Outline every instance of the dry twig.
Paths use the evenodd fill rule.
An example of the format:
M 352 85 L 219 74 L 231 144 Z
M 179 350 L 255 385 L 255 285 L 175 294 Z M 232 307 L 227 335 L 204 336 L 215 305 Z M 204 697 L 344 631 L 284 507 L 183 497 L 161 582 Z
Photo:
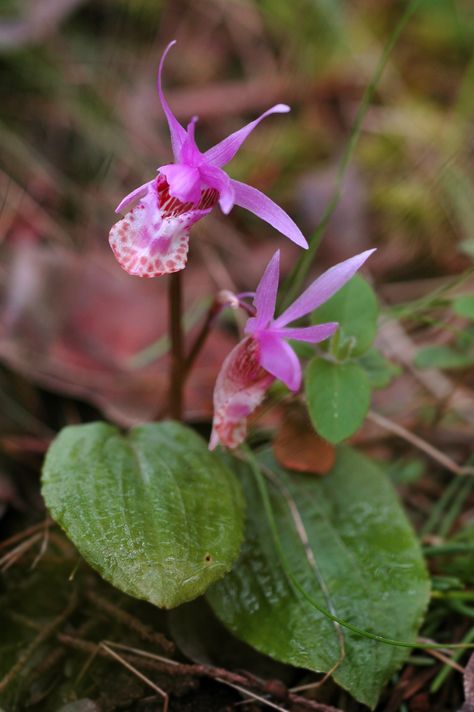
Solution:
M 109 655 L 119 662 L 143 682 L 150 687 L 162 697 L 164 701 L 163 706 L 163 712 L 168 712 L 169 704 L 169 697 L 167 693 L 146 676 L 138 670 L 125 659 L 102 642 L 100 645 L 107 653 Z
M 368 419 L 385 429 L 402 438 L 426 454 L 455 475 L 474 475 L 474 467 L 468 466 L 464 467 L 459 465 L 449 457 L 429 443 L 400 425 L 371 409 L 368 414 Z
M 95 591 L 88 591 L 86 595 L 89 600 L 96 606 L 138 634 L 141 639 L 158 646 L 168 654 L 173 654 L 176 650 L 174 643 L 168 640 L 162 633 L 155 631 L 134 616 L 127 612 L 100 596 Z

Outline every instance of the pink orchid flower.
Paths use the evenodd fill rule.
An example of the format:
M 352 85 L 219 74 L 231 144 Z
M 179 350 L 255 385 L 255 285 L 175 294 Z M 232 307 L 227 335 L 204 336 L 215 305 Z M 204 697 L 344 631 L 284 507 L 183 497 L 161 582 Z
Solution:
M 189 230 L 194 223 L 209 213 L 218 202 L 225 215 L 236 205 L 245 208 L 271 225 L 299 246 L 307 248 L 307 241 L 293 220 L 273 201 L 255 188 L 230 178 L 222 168 L 233 158 L 244 141 L 258 124 L 270 114 L 289 112 L 289 107 L 283 104 L 275 105 L 256 119 L 203 153 L 197 147 L 194 136 L 197 117 L 193 117 L 185 130 L 175 117 L 162 91 L 162 73 L 164 61 L 175 40 L 167 46 L 160 63 L 158 77 L 158 95 L 168 122 L 175 162 L 159 168 L 157 177 L 134 190 L 121 201 L 115 212 L 125 215 L 110 231 L 109 241 L 118 262 L 130 274 L 145 277 L 154 277 L 178 271 L 185 268 L 188 250 Z
M 338 324 L 334 322 L 302 327 L 288 327 L 289 324 L 307 315 L 329 299 L 352 277 L 375 250 L 368 250 L 329 269 L 319 277 L 278 318 L 274 318 L 279 278 L 279 250 L 275 253 L 266 268 L 255 294 L 253 302 L 256 311 L 255 316 L 249 318 L 244 331 L 246 335 L 227 357 L 217 378 L 214 393 L 214 410 L 213 427 L 209 446 L 211 450 L 219 444 L 233 449 L 242 443 L 246 435 L 246 419 L 262 402 L 266 392 L 275 379 L 279 379 L 293 392 L 299 391 L 302 375 L 299 359 L 287 340 L 317 343 L 329 338 L 338 328 Z

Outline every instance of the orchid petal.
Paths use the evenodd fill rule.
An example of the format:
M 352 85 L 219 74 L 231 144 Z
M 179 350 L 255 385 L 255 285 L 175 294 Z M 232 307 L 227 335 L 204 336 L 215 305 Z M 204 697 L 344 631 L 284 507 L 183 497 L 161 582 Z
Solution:
M 297 391 L 301 384 L 301 368 L 298 357 L 290 346 L 280 337 L 269 332 L 264 332 L 258 335 L 258 340 L 260 347 L 260 363 L 263 368 L 286 385 L 291 391 Z
M 239 130 L 233 133 L 229 136 L 204 153 L 205 158 L 208 164 L 215 166 L 220 167 L 228 163 L 235 155 L 244 141 L 259 123 L 265 118 L 271 114 L 278 113 L 287 113 L 291 108 L 283 104 L 277 104 L 262 114 L 262 115 Z
M 182 164 L 169 164 L 159 168 L 160 174 L 165 176 L 168 183 L 170 195 L 185 203 L 190 202 L 196 205 L 199 201 L 201 196 L 201 179 L 199 169 L 194 167 Z
M 312 343 L 318 343 L 332 336 L 339 326 L 338 322 L 331 322 L 312 326 L 296 328 L 286 328 L 276 329 L 270 328 L 270 333 L 285 339 L 290 339 Z
M 371 249 L 366 251 L 332 267 L 315 280 L 292 305 L 291 305 L 274 321 L 273 326 L 277 327 L 281 327 L 299 318 L 308 314 L 325 302 L 353 277 L 357 271 L 375 250 Z
M 195 126 L 199 118 L 195 116 L 191 120 L 188 125 L 186 138 L 182 146 L 180 158 L 180 163 L 190 166 L 197 167 L 202 160 L 202 155 L 195 142 Z
M 277 250 L 269 262 L 261 279 L 257 287 L 253 302 L 256 309 L 256 316 L 248 319 L 245 329 L 245 333 L 254 333 L 258 330 L 266 327 L 274 316 L 279 280 L 280 256 L 280 251 Z
M 211 188 L 213 188 L 218 191 L 219 197 L 219 204 L 224 214 L 228 214 L 234 205 L 235 194 L 231 179 L 229 177 L 224 171 L 219 168 L 202 164 L 199 168 L 199 170 L 202 182 Z
M 307 249 L 308 244 L 300 230 L 291 218 L 287 215 L 285 211 L 264 194 L 257 189 L 235 180 L 231 180 L 235 193 L 235 204 L 248 210 L 271 225 L 284 235 L 301 247 Z
M 153 184 L 156 179 L 154 179 L 140 186 L 134 190 L 124 197 L 115 210 L 116 213 L 125 213 L 132 209 L 137 202 L 143 197 L 145 196 L 148 191 L 149 187 Z
M 213 425 L 209 448 L 214 449 L 219 443 L 230 448 L 235 448 L 244 441 L 247 429 L 246 419 L 261 403 L 274 378 L 260 367 L 259 344 L 253 338 L 247 337 L 238 344 L 225 359 L 217 378 L 214 393 L 214 410 Z
M 173 152 L 175 160 L 179 160 L 183 143 L 185 141 L 187 134 L 185 130 L 175 117 L 166 99 L 162 89 L 162 73 L 164 62 L 168 53 L 172 46 L 176 44 L 176 39 L 175 41 L 170 42 L 163 53 L 159 66 L 157 88 L 160 101 L 164 112 L 166 116 L 170 132 Z

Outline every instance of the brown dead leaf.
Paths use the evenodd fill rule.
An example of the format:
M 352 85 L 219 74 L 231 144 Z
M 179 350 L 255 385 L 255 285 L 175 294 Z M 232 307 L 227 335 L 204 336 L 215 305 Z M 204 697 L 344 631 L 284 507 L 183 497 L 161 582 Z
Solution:
M 275 456 L 279 463 L 286 468 L 300 472 L 313 473 L 321 475 L 327 474 L 333 467 L 336 455 L 334 447 L 328 442 L 315 433 L 305 410 L 298 405 L 287 408 L 282 425 L 277 433 L 273 446 Z
M 38 243 L 20 242 L 13 245 L 6 266 L 6 280 L 0 296 L 0 360 L 32 381 L 48 389 L 92 402 L 112 420 L 125 426 L 153 419 L 166 401 L 168 382 L 168 356 L 163 343 L 162 353 L 144 365 L 137 365 L 136 356 L 167 335 L 167 279 L 144 280 L 126 275 L 106 251 L 79 255 L 63 249 L 52 249 Z M 212 392 L 218 369 L 235 342 L 231 337 L 219 332 L 213 332 L 194 367 L 188 383 L 186 405 L 188 416 L 209 418 L 212 413 Z M 196 263 L 186 269 L 185 280 L 186 309 L 213 290 L 213 285 L 205 269 Z

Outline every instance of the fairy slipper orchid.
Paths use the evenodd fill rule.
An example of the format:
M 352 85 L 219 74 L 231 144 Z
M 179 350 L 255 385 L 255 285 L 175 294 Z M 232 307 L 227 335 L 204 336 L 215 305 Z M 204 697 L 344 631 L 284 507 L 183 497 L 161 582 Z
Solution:
M 255 293 L 253 303 L 256 315 L 249 318 L 244 329 L 246 336 L 232 351 L 225 360 L 216 381 L 214 393 L 214 410 L 213 427 L 209 446 L 212 450 L 219 444 L 233 449 L 244 441 L 246 434 L 246 418 L 260 405 L 268 389 L 275 379 L 282 381 L 292 392 L 299 391 L 302 378 L 301 366 L 297 356 L 287 340 L 317 343 L 329 338 L 338 329 L 338 324 L 334 322 L 302 327 L 292 327 L 288 325 L 313 311 L 338 291 L 356 272 L 375 250 L 368 250 L 332 267 L 315 280 L 280 316 L 274 318 L 279 278 L 279 250 L 275 253 L 267 266 Z
M 307 248 L 307 242 L 294 221 L 276 204 L 259 190 L 230 178 L 222 168 L 233 158 L 246 138 L 263 119 L 271 114 L 289 112 L 289 107 L 283 104 L 275 105 L 253 121 L 205 152 L 201 152 L 196 144 L 194 135 L 197 118 L 193 117 L 185 130 L 174 115 L 162 91 L 162 73 L 164 61 L 175 40 L 168 45 L 161 59 L 158 75 L 158 95 L 169 126 L 174 162 L 160 167 L 156 178 L 135 189 L 121 201 L 115 211 L 125 216 L 111 228 L 109 240 L 119 264 L 129 273 L 143 277 L 154 277 L 178 271 L 186 266 L 189 232 L 192 225 L 211 211 L 217 203 L 226 215 L 236 205 L 245 208 L 274 227 L 281 233 L 301 247 Z

